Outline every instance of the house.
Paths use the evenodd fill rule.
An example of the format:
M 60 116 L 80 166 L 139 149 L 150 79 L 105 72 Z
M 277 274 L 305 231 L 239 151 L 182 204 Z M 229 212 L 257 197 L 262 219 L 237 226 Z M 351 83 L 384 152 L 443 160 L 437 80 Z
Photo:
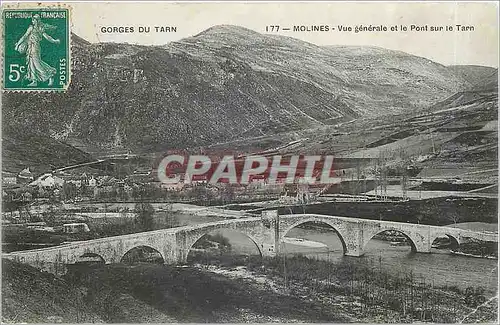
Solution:
M 92 176 L 88 181 L 88 185 L 91 187 L 96 187 L 97 185 L 97 180 Z
M 178 191 L 182 190 L 185 185 L 185 183 L 181 182 L 178 182 L 174 183 L 160 183 L 160 187 L 167 190 L 172 191 Z
M 102 176 L 98 178 L 100 179 L 99 180 L 98 185 L 103 187 L 108 186 L 109 186 L 113 187 L 118 181 L 117 179 L 111 176 Z
M 140 167 L 136 169 L 135 169 L 133 173 L 135 175 L 140 175 L 147 176 L 151 175 L 152 171 L 150 167 Z
M 46 173 L 41 176 L 36 180 L 29 184 L 33 186 L 46 187 L 62 186 L 64 184 L 64 180 L 61 178 L 57 176 L 55 176 L 50 173 Z
M 31 201 L 32 199 L 32 194 L 30 192 L 26 191 L 27 192 L 23 192 L 22 195 L 22 200 L 25 201 Z
M 281 193 L 279 201 L 286 204 L 306 204 L 311 202 L 312 197 L 310 193 L 308 184 L 305 182 L 297 184 L 285 184 Z
M 27 167 L 18 173 L 17 178 L 17 183 L 21 183 L 24 184 L 33 181 L 34 177 L 29 167 Z
M 291 204 L 295 203 L 296 199 L 297 191 L 296 184 L 285 184 L 280 195 L 279 202 L 287 204 Z
M 12 185 L 17 184 L 17 176 L 13 173 L 6 172 L 2 172 L 2 183 L 4 186 L 7 185 Z
M 66 233 L 76 233 L 89 232 L 90 230 L 87 224 L 85 223 L 69 223 L 67 224 L 63 224 L 63 232 Z
M 69 179 L 71 180 L 68 180 L 65 182 L 73 184 L 78 188 L 80 188 L 82 185 L 82 180 L 76 179 L 77 180 L 73 179 Z
M 30 229 L 40 231 L 51 232 L 55 232 L 55 231 L 54 227 L 51 227 L 47 226 L 45 222 L 33 222 L 31 223 L 26 223 L 25 225 L 27 229 Z
M 124 184 L 123 189 L 126 194 L 130 197 L 131 196 L 133 192 L 133 188 L 132 186 L 128 184 Z

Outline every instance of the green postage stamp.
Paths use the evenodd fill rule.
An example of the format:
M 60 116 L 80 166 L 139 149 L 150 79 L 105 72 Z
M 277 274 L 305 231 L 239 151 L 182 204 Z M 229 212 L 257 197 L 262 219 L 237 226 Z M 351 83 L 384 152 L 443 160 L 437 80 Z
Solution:
M 36 9 L 4 9 L 2 14 L 4 39 L 3 58 L 4 65 L 3 70 L 3 90 L 29 91 L 50 90 L 58 91 L 67 89 L 70 82 L 70 43 L 69 10 L 65 8 L 38 8 Z

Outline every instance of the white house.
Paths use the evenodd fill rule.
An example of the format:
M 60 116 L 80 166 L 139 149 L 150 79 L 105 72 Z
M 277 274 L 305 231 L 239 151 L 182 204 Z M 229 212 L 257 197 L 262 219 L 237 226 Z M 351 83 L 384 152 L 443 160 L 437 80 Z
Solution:
M 91 187 L 93 187 L 97 186 L 97 180 L 92 176 L 88 181 L 88 185 Z
M 85 223 L 69 223 L 67 224 L 63 224 L 63 232 L 66 233 L 74 233 L 89 232 L 90 230 L 87 224 Z
M 46 173 L 41 176 L 36 180 L 34 182 L 30 183 L 30 185 L 42 187 L 46 187 L 61 186 L 64 184 L 64 180 L 61 178 L 57 176 L 55 176 L 49 173 Z
M 17 182 L 20 183 L 26 183 L 32 181 L 34 178 L 32 173 L 29 168 L 27 168 L 23 169 L 17 176 Z

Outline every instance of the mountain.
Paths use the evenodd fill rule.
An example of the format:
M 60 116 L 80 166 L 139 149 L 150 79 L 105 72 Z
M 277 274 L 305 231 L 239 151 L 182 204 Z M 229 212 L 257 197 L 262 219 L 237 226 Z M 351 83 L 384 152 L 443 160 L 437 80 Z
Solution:
M 2 137 L 2 170 L 15 173 L 29 166 L 31 170 L 36 175 L 53 170 L 58 167 L 91 161 L 93 160 L 90 155 L 72 146 L 44 135 L 34 134 L 28 131 L 20 132 L 9 131 L 4 131 Z
M 484 82 L 484 79 L 488 79 L 493 75 L 497 75 L 498 72 L 496 68 L 491 67 L 476 65 L 450 65 L 449 69 L 466 80 L 472 85 L 480 84 Z
M 430 110 L 438 110 L 449 109 L 455 107 L 472 104 L 486 103 L 491 106 L 496 106 L 498 98 L 498 69 L 492 69 L 488 73 L 480 78 L 474 79 L 475 81 L 472 85 L 462 91 L 456 93 L 442 101 L 436 103 L 430 107 Z
M 213 143 L 335 124 L 367 116 L 372 117 L 418 110 L 471 86 L 469 82 L 446 67 L 427 59 L 400 52 L 371 47 L 319 46 L 292 38 L 262 34 L 237 26 L 215 26 L 197 35 L 162 46 L 141 46 L 128 44 L 106 43 L 91 44 L 75 35 L 72 39 L 72 61 L 73 65 L 71 86 L 66 93 L 4 93 L 2 109 L 4 137 L 16 136 L 16 130 L 23 130 L 34 136 L 41 135 L 76 146 L 85 151 L 105 151 L 121 149 L 145 152 L 192 146 L 202 146 Z
M 229 148 L 245 151 L 266 150 L 284 155 L 302 152 L 313 154 L 326 153 L 335 155 L 335 168 L 342 169 L 361 170 L 369 175 L 376 169 L 374 165 L 377 159 L 383 155 L 389 165 L 398 166 L 402 159 L 409 159 L 421 178 L 436 178 L 486 184 L 496 184 L 498 179 L 498 70 L 492 68 L 487 71 L 487 75 L 479 79 L 480 81 L 422 110 L 411 113 L 397 114 L 385 119 L 374 117 L 361 117 L 348 123 L 255 138 L 229 142 L 212 146 L 212 150 L 221 151 Z M 496 190 L 489 187 L 488 191 Z
M 489 91 L 498 92 L 498 69 L 494 69 L 492 72 L 487 75 L 486 75 L 475 83 L 473 85 L 471 89 L 469 90 L 476 91 Z

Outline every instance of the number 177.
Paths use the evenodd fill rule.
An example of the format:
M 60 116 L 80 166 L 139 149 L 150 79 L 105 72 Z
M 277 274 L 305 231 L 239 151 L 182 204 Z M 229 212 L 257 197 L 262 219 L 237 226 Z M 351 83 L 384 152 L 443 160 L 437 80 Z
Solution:
M 278 25 L 268 25 L 270 26 L 266 26 L 266 32 L 278 32 L 280 28 L 280 26 Z

